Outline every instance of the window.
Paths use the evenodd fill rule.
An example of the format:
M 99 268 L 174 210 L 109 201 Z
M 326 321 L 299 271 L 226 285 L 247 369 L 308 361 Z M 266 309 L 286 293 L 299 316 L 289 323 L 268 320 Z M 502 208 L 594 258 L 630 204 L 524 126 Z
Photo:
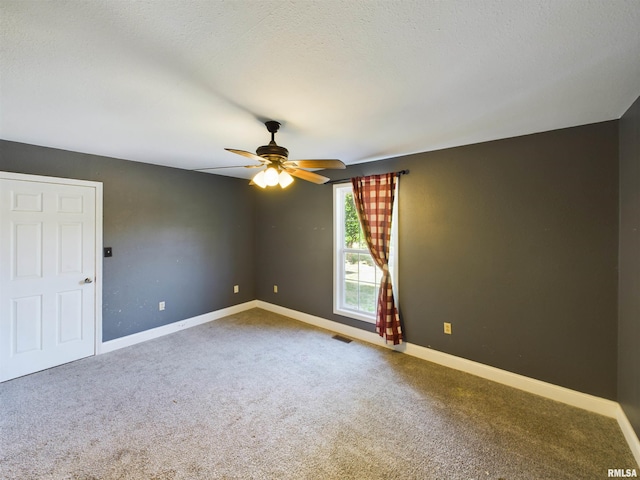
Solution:
M 351 184 L 344 184 L 334 185 L 334 313 L 349 317 L 374 323 L 376 319 L 376 311 L 379 288 L 382 272 L 375 264 L 368 250 L 356 211 Z M 397 235 L 397 195 L 396 197 L 392 225 L 393 230 L 391 242 L 390 265 L 395 298 L 397 298 L 397 277 L 396 273 L 397 257 L 396 239 Z

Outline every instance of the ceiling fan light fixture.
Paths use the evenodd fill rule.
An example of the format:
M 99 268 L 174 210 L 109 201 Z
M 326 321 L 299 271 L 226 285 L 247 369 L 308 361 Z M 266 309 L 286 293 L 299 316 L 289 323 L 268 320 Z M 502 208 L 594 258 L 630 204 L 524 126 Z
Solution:
M 293 181 L 293 177 L 290 174 L 283 170 L 283 171 L 280 172 L 279 176 L 279 180 L 278 182 L 283 189 L 290 185 Z
M 271 167 L 268 167 L 264 172 L 264 182 L 265 182 L 267 186 L 274 186 L 278 184 L 279 180 L 279 176 L 278 172 L 275 168 Z
M 318 184 L 323 184 L 329 181 L 329 178 L 304 169 L 345 169 L 345 165 L 341 160 L 333 159 L 288 160 L 289 151 L 285 148 L 276 144 L 275 139 L 275 134 L 279 129 L 280 123 L 276 121 L 266 121 L 265 125 L 272 136 L 269 144 L 258 147 L 255 154 L 247 151 L 227 148 L 227 151 L 240 155 L 258 162 L 259 164 L 245 165 L 246 168 L 257 168 L 264 169 L 254 176 L 250 184 L 255 184 L 262 188 L 270 187 L 278 185 L 284 189 L 293 182 L 292 175 L 306 181 Z M 218 167 L 222 168 L 232 168 L 230 167 Z
M 261 188 L 266 188 L 267 184 L 265 180 L 265 172 L 266 171 L 262 170 L 256 174 L 253 178 L 252 181 Z

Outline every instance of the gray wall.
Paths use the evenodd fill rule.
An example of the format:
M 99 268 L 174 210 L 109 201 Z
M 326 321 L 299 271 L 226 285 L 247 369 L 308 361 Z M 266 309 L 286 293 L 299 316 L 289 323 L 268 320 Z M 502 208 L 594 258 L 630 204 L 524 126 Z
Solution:
M 363 164 L 327 174 L 339 178 L 410 168 L 411 173 L 400 180 L 400 303 L 407 341 L 598 396 L 615 399 L 617 386 L 618 121 L 597 124 Z M 256 298 L 368 330 L 374 326 L 332 314 L 332 188 L 296 181 L 287 191 L 248 189 L 247 181 L 3 141 L 0 145 L 1 170 L 101 181 L 104 185 L 104 245 L 114 247 L 114 258 L 104 260 L 104 339 L 109 340 Z M 620 351 L 622 378 L 628 375 L 635 384 L 621 382 L 621 393 L 632 399 L 626 407 L 631 419 L 637 410 L 637 356 L 623 346 Z M 454 334 L 446 337 L 442 332 L 442 321 L 452 322 Z M 637 328 L 637 313 L 631 313 L 630 328 Z M 167 311 L 158 312 L 157 303 L 167 301 Z M 241 294 L 233 295 L 232 284 L 241 284 Z M 273 294 L 273 284 L 279 285 L 279 294 Z
M 619 302 L 618 399 L 637 434 L 640 438 L 640 97 L 635 102 L 620 120 L 620 222 L 619 245 Z
M 401 314 L 407 341 L 576 390 L 611 399 L 616 399 L 617 332 L 618 130 L 614 121 L 363 164 L 328 173 L 335 179 L 409 168 L 411 174 L 401 177 L 399 197 L 399 279 Z M 332 186 L 316 186 L 297 181 L 289 191 L 259 191 L 256 207 L 256 292 L 258 299 L 369 330 L 373 326 L 332 314 Z M 453 336 L 444 335 L 442 323 L 453 323 Z M 279 285 L 279 294 L 273 294 L 273 284 Z
M 103 340 L 106 341 L 255 299 L 253 270 L 254 202 L 252 189 L 247 186 L 247 181 L 195 172 L 4 141 L 0 141 L 0 170 L 23 173 L 99 181 L 104 183 L 104 246 L 113 247 L 113 257 L 103 259 L 104 280 L 103 291 Z M 160 301 L 166 301 L 166 310 L 161 312 L 157 308 Z M 240 293 L 233 294 L 233 284 L 240 284 Z

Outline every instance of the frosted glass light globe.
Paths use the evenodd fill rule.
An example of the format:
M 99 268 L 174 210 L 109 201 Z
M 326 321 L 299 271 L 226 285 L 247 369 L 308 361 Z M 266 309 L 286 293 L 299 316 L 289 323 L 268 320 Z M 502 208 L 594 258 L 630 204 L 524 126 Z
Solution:
M 285 171 L 282 171 L 279 175 L 279 183 L 281 187 L 281 188 L 285 188 L 293 182 L 293 179 L 291 175 Z
M 278 184 L 279 177 L 278 173 L 276 169 L 272 167 L 270 167 L 265 171 L 264 172 L 264 180 L 267 186 L 274 186 Z
M 264 177 L 265 177 L 265 171 L 261 171 L 253 177 L 252 181 L 257 185 L 262 188 L 266 188 L 267 184 Z

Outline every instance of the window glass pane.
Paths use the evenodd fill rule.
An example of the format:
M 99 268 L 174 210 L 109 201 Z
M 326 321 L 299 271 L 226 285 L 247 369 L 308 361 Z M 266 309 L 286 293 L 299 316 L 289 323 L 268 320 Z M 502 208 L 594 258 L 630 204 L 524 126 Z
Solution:
M 344 246 L 348 248 L 359 248 L 360 242 L 360 233 L 361 229 L 357 214 L 353 200 L 353 193 L 346 193 L 344 199 L 344 204 L 345 208 L 344 215 Z
M 360 310 L 362 310 L 371 313 L 376 313 L 377 291 L 375 285 L 367 283 L 361 283 L 359 287 L 360 306 L 359 304 Z
M 348 279 L 358 281 L 358 253 L 344 253 L 344 267 L 345 277 Z
M 359 280 L 364 282 L 375 283 L 375 272 L 376 268 L 374 264 L 373 260 L 370 254 L 359 254 Z
M 358 309 L 358 283 L 354 281 L 349 280 L 345 280 L 344 302 L 346 307 L 356 309 Z

